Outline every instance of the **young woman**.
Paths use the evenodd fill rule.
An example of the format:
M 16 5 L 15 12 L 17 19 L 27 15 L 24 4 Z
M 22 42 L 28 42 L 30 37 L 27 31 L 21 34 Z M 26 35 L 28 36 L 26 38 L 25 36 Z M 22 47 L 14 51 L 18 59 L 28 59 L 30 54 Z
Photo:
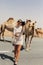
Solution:
M 18 20 L 16 25 L 14 29 L 14 46 L 15 44 L 14 48 L 15 50 L 14 54 L 15 58 L 14 56 L 15 59 L 15 61 L 14 65 L 17 65 L 18 60 L 20 55 L 20 51 L 23 44 L 23 40 L 22 29 L 21 22 Z

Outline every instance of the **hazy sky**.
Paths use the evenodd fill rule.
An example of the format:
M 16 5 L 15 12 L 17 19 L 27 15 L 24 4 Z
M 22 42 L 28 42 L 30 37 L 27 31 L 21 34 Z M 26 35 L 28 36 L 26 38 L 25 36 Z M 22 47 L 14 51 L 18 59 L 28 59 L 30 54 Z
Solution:
M 33 21 L 37 21 L 37 26 L 39 27 L 43 27 L 43 0 L 0 0 L 0 23 L 6 21 L 9 17 L 13 17 L 15 20 L 18 19 L 26 20 L 27 19 L 31 19 Z

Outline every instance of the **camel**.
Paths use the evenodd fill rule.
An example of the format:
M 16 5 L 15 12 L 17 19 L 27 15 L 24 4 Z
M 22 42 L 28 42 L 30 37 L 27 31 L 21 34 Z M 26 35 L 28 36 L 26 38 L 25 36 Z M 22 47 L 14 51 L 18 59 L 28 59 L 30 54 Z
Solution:
M 12 27 L 10 28 L 14 27 L 11 25 L 14 23 L 14 19 L 13 18 L 9 18 L 7 21 L 2 24 L 1 23 L 0 30 L 0 40 L 2 36 L 3 40 L 4 40 L 4 35 L 6 27 L 4 26 L 6 25 Z M 13 32 L 13 30 L 11 30 L 7 29 L 9 31 Z M 12 37 L 13 37 L 13 36 L 12 35 Z
M 27 51 L 29 47 L 30 49 L 31 42 L 34 36 L 35 25 L 36 21 L 35 22 L 31 24 L 31 20 L 27 20 L 24 26 L 24 28 L 25 40 L 26 49 Z
M 40 37 L 41 34 L 41 38 L 43 36 L 43 32 L 42 28 L 38 28 L 35 30 L 38 37 Z

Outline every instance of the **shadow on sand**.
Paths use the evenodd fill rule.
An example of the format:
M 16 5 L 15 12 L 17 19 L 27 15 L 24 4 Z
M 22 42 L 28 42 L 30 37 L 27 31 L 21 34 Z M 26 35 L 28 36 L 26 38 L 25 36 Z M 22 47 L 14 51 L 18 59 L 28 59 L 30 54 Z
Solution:
M 13 43 L 12 42 L 12 41 L 0 39 L 0 41 L 5 42 Z
M 0 54 L 1 59 L 4 59 L 2 60 L 7 59 L 8 59 L 12 61 L 13 62 L 14 62 L 14 58 L 5 54 Z

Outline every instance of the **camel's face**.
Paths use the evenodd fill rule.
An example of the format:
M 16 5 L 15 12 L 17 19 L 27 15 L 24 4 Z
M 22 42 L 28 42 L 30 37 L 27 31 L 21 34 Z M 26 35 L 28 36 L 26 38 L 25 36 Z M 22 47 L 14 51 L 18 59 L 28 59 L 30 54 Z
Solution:
M 27 29 L 31 24 L 31 22 L 28 22 L 25 24 L 26 26 Z

